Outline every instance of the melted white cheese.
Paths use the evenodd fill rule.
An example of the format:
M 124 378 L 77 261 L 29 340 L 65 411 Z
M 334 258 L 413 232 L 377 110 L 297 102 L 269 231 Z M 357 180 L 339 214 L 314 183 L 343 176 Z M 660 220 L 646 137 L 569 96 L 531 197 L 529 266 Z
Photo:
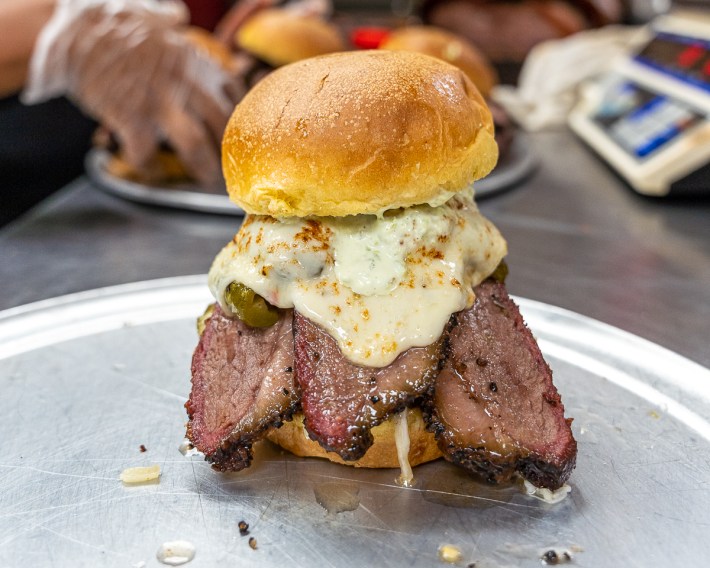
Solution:
M 523 484 L 524 490 L 526 494 L 551 504 L 556 504 L 564 500 L 571 491 L 571 487 L 567 484 L 562 485 L 561 487 L 555 490 L 552 490 L 545 488 L 535 486 L 527 480 L 523 479 Z
M 493 272 L 507 252 L 506 243 L 494 225 L 480 214 L 470 194 L 456 196 L 439 207 L 425 205 L 389 212 L 381 217 L 362 215 L 340 218 L 275 218 L 263 216 L 247 216 L 238 234 L 216 257 L 209 274 L 210 289 L 223 308 L 229 310 L 223 294 L 230 283 L 236 281 L 248 286 L 272 304 L 282 308 L 294 308 L 327 331 L 338 343 L 344 355 L 356 364 L 377 367 L 386 366 L 409 347 L 429 345 L 438 339 L 451 314 L 472 305 L 474 298 L 472 288 Z
M 395 442 L 400 470 L 400 475 L 396 478 L 395 482 L 402 487 L 413 487 L 414 483 L 414 475 L 409 460 L 410 442 L 408 422 L 408 409 L 406 408 L 394 416 L 395 438 Z

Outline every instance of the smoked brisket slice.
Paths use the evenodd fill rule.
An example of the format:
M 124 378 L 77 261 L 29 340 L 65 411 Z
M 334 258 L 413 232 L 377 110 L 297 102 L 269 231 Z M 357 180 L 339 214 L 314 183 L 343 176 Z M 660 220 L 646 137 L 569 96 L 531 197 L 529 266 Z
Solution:
M 576 463 L 576 445 L 558 393 L 552 381 L 552 374 L 517 307 L 509 297 L 503 284 L 489 279 L 476 288 L 476 301 L 472 308 L 456 314 L 448 338 L 445 364 L 434 384 L 431 396 L 425 403 L 426 417 L 437 438 L 439 446 L 447 459 L 493 482 L 506 481 L 516 472 L 538 487 L 557 489 L 567 480 Z
M 284 311 L 276 324 L 267 328 L 251 328 L 236 318 L 228 318 L 217 304 L 206 325 L 192 359 L 192 391 L 186 407 L 190 419 L 187 428 L 187 437 L 202 452 L 215 469 L 222 471 L 238 471 L 249 466 L 252 458 L 252 443 L 261 438 L 269 427 L 280 425 L 282 421 L 291 417 L 298 403 L 299 395 L 295 386 L 293 354 L 292 310 Z
M 327 332 L 295 311 L 294 322 L 296 377 L 300 387 L 304 424 L 311 438 L 318 441 L 325 450 L 338 453 L 344 460 L 356 460 L 363 456 L 373 441 L 370 429 L 405 407 L 418 403 L 420 398 L 429 390 L 439 368 L 442 349 L 441 340 L 425 348 L 411 348 L 401 354 L 388 366 L 380 368 L 358 366 L 344 357 L 336 342 Z

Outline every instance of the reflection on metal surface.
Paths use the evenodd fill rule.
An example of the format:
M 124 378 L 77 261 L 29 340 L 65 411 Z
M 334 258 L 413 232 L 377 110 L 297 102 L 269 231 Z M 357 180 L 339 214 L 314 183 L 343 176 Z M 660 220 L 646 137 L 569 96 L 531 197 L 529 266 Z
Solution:
M 359 493 L 359 487 L 357 484 L 344 482 L 325 482 L 314 485 L 314 494 L 317 502 L 326 510 L 328 515 L 335 515 L 343 512 L 356 510 L 360 506 Z
M 85 168 L 90 179 L 102 189 L 112 194 L 127 200 L 152 205 L 210 213 L 241 216 L 245 212 L 229 199 L 225 190 L 208 191 L 194 185 L 184 184 L 173 186 L 150 186 L 113 176 L 105 169 L 110 154 L 101 149 L 93 149 L 86 155 Z M 525 133 L 518 132 L 507 154 L 501 158 L 494 171 L 485 178 L 475 183 L 476 197 L 480 199 L 510 188 L 523 181 L 533 170 L 537 161 Z
M 700 566 L 706 561 L 706 535 L 710 520 L 710 450 L 706 417 L 710 416 L 710 371 L 647 341 L 573 313 L 520 298 L 521 309 L 551 365 L 579 446 L 578 465 L 570 480 L 572 494 L 555 506 L 523 494 L 519 487 L 484 487 L 444 460 L 416 467 L 414 489 L 395 486 L 396 470 L 355 469 L 320 460 L 297 458 L 266 442 L 256 446 L 253 467 L 236 474 L 217 474 L 199 456 L 185 457 L 177 450 L 183 439 L 191 353 L 197 341 L 194 321 L 209 300 L 203 275 L 136 284 L 75 295 L 0 312 L 0 437 L 4 446 L 0 459 L 0 566 L 131 566 L 155 557 L 159 545 L 182 537 L 197 547 L 194 565 L 315 566 L 435 566 L 443 542 L 461 549 L 462 565 L 538 567 L 545 551 L 570 551 L 581 566 Z M 123 469 L 152 463 L 161 465 L 161 484 L 126 487 L 116 480 Z M 240 537 L 239 520 L 248 525 L 249 537 Z M 259 545 L 252 551 L 247 538 Z

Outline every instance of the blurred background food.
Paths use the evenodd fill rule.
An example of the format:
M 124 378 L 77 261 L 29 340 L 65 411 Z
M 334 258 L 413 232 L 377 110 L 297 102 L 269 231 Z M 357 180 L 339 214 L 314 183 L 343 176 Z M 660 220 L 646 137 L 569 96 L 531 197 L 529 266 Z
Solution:
M 194 43 L 237 77 L 245 93 L 273 69 L 312 56 L 353 49 L 382 49 L 415 51 L 442 59 L 460 68 L 478 88 L 486 99 L 494 117 L 502 169 L 516 140 L 524 140 L 519 129 L 533 130 L 563 126 L 576 98 L 576 92 L 581 83 L 605 71 L 610 62 L 630 51 L 635 27 L 618 25 L 643 22 L 671 9 L 670 0 L 374 0 L 357 2 L 345 0 L 239 0 L 222 16 L 206 26 L 214 28 L 214 34 L 193 26 L 188 32 Z M 111 149 L 113 156 L 107 166 L 108 174 L 148 185 L 169 187 L 194 182 L 169 146 L 164 144 L 140 172 L 131 167 L 123 158 L 114 138 L 104 133 L 96 138 L 102 146 Z M 221 192 L 221 186 L 210 191 Z
M 273 68 L 314 56 L 346 50 L 347 46 L 338 28 L 318 15 L 297 13 L 284 8 L 269 8 L 257 12 L 247 20 L 237 31 L 234 38 L 236 46 L 241 50 L 245 51 Z
M 492 87 L 498 83 L 497 73 L 486 56 L 466 39 L 455 34 L 434 26 L 413 25 L 395 29 L 384 38 L 379 47 L 383 49 L 412 51 L 427 54 L 448 62 L 462 69 L 476 86 L 485 98 L 489 98 Z
M 514 127 L 504 109 L 490 98 L 492 88 L 499 83 L 498 73 L 486 55 L 464 37 L 435 26 L 415 25 L 406 25 L 385 34 L 378 47 L 382 49 L 414 51 L 439 58 L 460 68 L 476 86 L 487 101 L 494 118 L 496 141 L 498 143 L 501 160 L 506 156 L 514 138 Z
M 185 0 L 193 24 L 184 31 L 196 48 L 218 63 L 233 82 L 232 90 L 237 100 L 275 67 L 315 55 L 341 50 L 371 48 L 404 49 L 429 53 L 462 68 L 488 100 L 496 121 L 497 137 L 503 156 L 514 139 L 515 129 L 506 109 L 516 108 L 516 122 L 530 116 L 525 129 L 548 124 L 547 115 L 538 121 L 539 113 L 529 111 L 529 105 L 540 103 L 532 96 L 522 97 L 500 88 L 500 84 L 520 88 L 521 71 L 533 50 L 551 40 L 574 39 L 594 29 L 613 30 L 613 24 L 641 24 L 677 6 L 709 7 L 704 0 L 486 0 Z M 19 196 L 1 206 L 11 218 L 82 171 L 80 156 L 85 155 L 88 142 L 86 132 L 94 126 L 64 101 L 52 101 L 30 109 L 19 105 L 16 94 L 0 102 L 0 122 L 4 131 L 15 133 L 0 143 L 0 173 Z M 196 184 L 167 141 L 159 145 L 139 170 L 128 164 L 115 132 L 101 128 L 92 143 L 111 151 L 110 174 L 148 185 Z M 538 81 L 527 89 L 547 93 L 540 98 L 557 104 L 573 90 L 572 79 L 565 84 L 564 75 L 578 81 L 595 69 L 589 62 L 604 59 L 606 52 L 589 46 L 589 57 L 579 65 L 568 56 L 564 66 L 558 66 L 552 82 L 538 64 Z M 53 162 L 49 169 L 55 173 L 56 183 L 38 174 L 37 161 Z M 563 85 L 565 93 L 548 93 L 549 84 Z M 628 46 L 614 38 L 612 48 L 624 50 Z M 572 54 L 576 48 L 570 42 L 560 49 Z M 32 4 L 52 5 L 53 0 L 32 0 Z M 569 106 L 558 107 L 558 117 L 569 111 Z M 44 130 L 41 140 L 34 133 L 37 129 Z M 139 3 L 144 0 L 120 0 L 127 3 Z M 528 71 L 522 82 L 530 84 Z M 64 126 L 49 127 L 63 120 Z

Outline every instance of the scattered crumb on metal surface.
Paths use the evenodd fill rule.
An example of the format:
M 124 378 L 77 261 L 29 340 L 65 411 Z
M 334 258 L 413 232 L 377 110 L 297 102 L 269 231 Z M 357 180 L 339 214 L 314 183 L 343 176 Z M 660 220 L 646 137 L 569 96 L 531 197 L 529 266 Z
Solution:
M 157 560 L 164 564 L 171 566 L 177 566 L 188 563 L 194 558 L 196 551 L 195 547 L 190 541 L 170 541 L 162 544 L 159 548 L 156 554 Z
M 142 444 L 141 444 L 139 448 L 139 449 L 141 453 L 145 453 L 147 450 L 146 446 Z
M 554 549 L 549 549 L 542 554 L 541 559 L 542 563 L 546 565 L 552 565 L 565 564 L 572 561 L 572 556 L 567 550 L 563 550 L 559 551 Z
M 571 487 L 567 484 L 565 484 L 555 491 L 545 488 L 539 488 L 535 486 L 527 480 L 523 480 L 523 489 L 525 493 L 530 496 L 543 501 L 549 504 L 557 504 L 564 500 L 571 491 Z
M 460 549 L 456 546 L 449 544 L 443 544 L 438 548 L 438 553 L 439 559 L 443 562 L 454 564 L 460 562 L 462 559 L 462 553 Z
M 250 537 L 248 542 L 250 547 L 254 550 L 258 549 L 257 548 L 257 542 L 255 538 L 254 537 Z
M 147 467 L 136 467 L 124 469 L 120 475 L 120 479 L 123 483 L 128 485 L 144 483 L 159 479 L 161 473 L 159 465 L 155 464 Z
M 180 445 L 178 449 L 183 456 L 189 457 L 201 454 L 188 439 L 185 439 Z
M 238 523 L 238 525 L 239 531 L 241 536 L 245 536 L 249 534 L 249 524 L 243 520 Z

